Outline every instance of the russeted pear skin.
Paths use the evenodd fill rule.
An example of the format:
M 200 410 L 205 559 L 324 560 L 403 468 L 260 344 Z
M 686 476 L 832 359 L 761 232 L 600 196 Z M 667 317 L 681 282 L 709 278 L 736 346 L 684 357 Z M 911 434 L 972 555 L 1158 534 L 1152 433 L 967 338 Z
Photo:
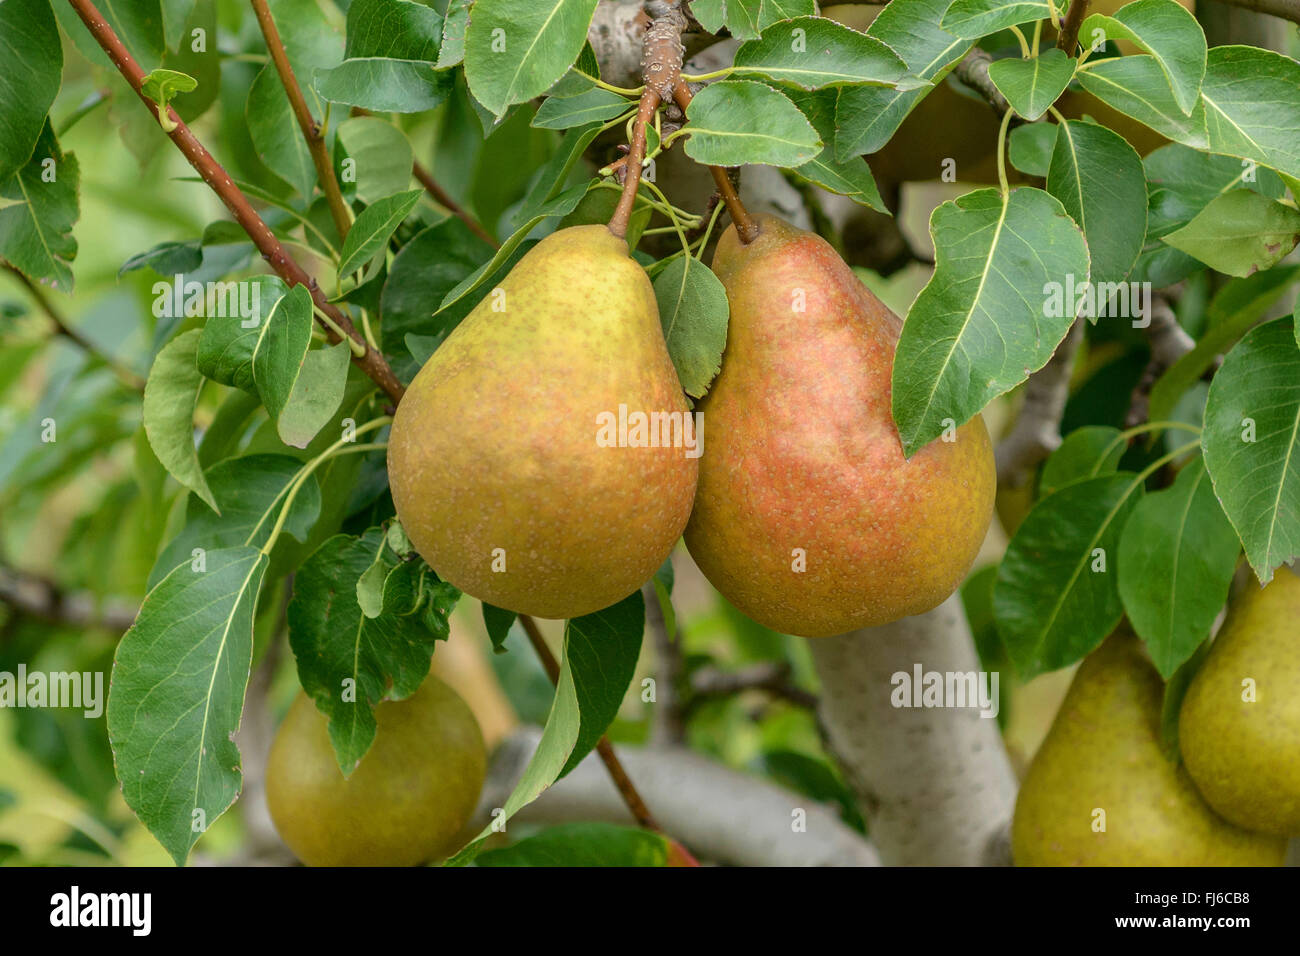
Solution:
M 957 588 L 976 556 L 992 517 L 996 474 L 988 434 L 979 415 L 955 431 L 952 441 L 935 440 L 906 461 L 891 413 L 891 371 L 901 321 L 868 290 L 824 239 L 772 217 L 760 217 L 758 238 L 744 246 L 732 226 L 721 238 L 712 264 L 730 299 L 730 323 L 721 371 L 702 403 L 705 441 L 695 505 L 685 536 L 690 553 L 707 578 L 730 602 L 755 621 L 779 632 L 809 637 L 826 636 L 885 623 L 935 608 Z
M 625 409 L 629 420 L 643 413 L 680 426 L 688 408 L 663 338 L 653 288 L 643 268 L 629 257 L 626 242 L 599 224 L 561 229 L 538 243 L 456 328 L 415 377 L 395 414 L 388 450 L 389 478 L 397 514 L 414 547 L 444 580 L 492 605 L 545 618 L 572 618 L 603 609 L 635 591 L 661 565 L 680 536 L 690 512 L 699 466 L 675 433 L 655 440 L 629 432 L 623 446 L 610 447 L 611 432 L 600 430 Z
M 430 675 L 410 699 L 380 702 L 375 711 L 377 730 L 373 743 L 351 775 L 345 779 L 337 763 L 329 737 L 327 721 L 307 696 L 300 693 L 274 739 L 267 767 L 267 799 L 273 821 L 284 843 L 308 866 L 411 866 L 441 858 L 453 851 L 474 810 L 485 778 L 487 759 L 482 735 L 467 704 L 447 685 Z
M 1167 758 L 1160 745 L 1160 718 L 1164 684 L 1133 635 L 1121 629 L 1081 663 L 1050 730 L 1031 763 L 1019 790 L 1012 826 L 1012 857 L 1018 866 L 1277 866 L 1283 863 L 1287 842 L 1238 828 L 1220 817 L 1202 800 L 1185 769 Z M 1104 831 L 1099 830 L 1100 812 L 1104 811 Z
M 1188 771 L 1206 801 L 1224 817 L 1248 829 L 1281 836 L 1300 837 L 1300 576 L 1282 566 L 1263 589 L 1252 584 L 1231 604 L 1228 617 L 1187 690 L 1180 714 L 1180 746 Z

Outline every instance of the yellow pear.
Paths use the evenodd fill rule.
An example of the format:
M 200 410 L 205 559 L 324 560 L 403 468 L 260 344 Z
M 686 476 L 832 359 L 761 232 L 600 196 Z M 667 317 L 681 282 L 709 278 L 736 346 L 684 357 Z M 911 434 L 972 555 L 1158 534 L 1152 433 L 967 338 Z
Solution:
M 1081 664 L 1048 734 L 1031 763 L 1019 791 L 1012 828 L 1012 853 L 1017 866 L 1223 866 L 1282 865 L 1286 842 L 1245 831 L 1220 818 L 1202 800 L 1184 768 L 1169 760 L 1160 747 L 1160 718 L 1164 684 L 1131 632 L 1117 631 Z
M 1180 746 L 1189 773 L 1207 802 L 1226 818 L 1248 829 L 1276 835 L 1300 836 L 1300 576 L 1283 566 L 1263 589 L 1248 584 L 1246 592 L 1231 605 L 1229 616 L 1187 691 L 1180 715 Z
M 487 758 L 482 735 L 467 704 L 438 678 L 429 675 L 416 693 L 405 700 L 380 702 L 375 711 L 377 730 L 373 743 L 349 778 L 341 773 L 328 734 L 326 718 L 305 695 L 300 694 L 277 733 L 270 754 L 267 771 L 267 797 L 272 819 L 282 839 L 298 858 L 310 866 L 410 866 L 437 859 L 453 851 L 474 810 L 485 778 Z
M 508 610 L 551 618 L 577 617 L 609 606 L 637 589 L 661 565 L 679 537 L 690 513 L 699 462 L 688 449 L 693 423 L 662 335 L 654 291 L 644 269 L 629 257 L 626 242 L 599 224 L 562 228 L 537 244 L 456 328 L 415 377 L 395 415 L 388 451 L 389 478 L 397 514 L 413 545 L 442 578 L 475 597 Z
M 701 405 L 706 435 L 695 507 L 684 537 L 694 560 L 717 589 L 750 618 L 776 631 L 810 637 L 836 634 L 931 610 L 949 596 L 965 576 L 988 529 L 993 509 L 995 474 L 989 436 L 979 415 L 953 433 L 951 441 L 935 440 L 906 461 L 891 414 L 891 369 L 901 321 L 867 289 L 825 240 L 772 217 L 761 217 L 759 237 L 745 246 L 730 227 L 720 240 L 712 266 L 726 288 L 732 314 L 721 371 Z

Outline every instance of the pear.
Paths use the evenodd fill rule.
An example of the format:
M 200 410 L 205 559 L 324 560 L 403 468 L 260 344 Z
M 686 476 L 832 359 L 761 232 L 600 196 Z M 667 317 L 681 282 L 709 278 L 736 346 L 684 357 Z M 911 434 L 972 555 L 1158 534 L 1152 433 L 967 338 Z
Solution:
M 692 556 L 712 584 L 748 617 L 774 630 L 808 637 L 832 635 L 932 610 L 955 590 L 974 560 L 991 520 L 996 475 L 988 433 L 979 416 L 906 460 L 891 415 L 891 369 L 901 321 L 867 289 L 825 240 L 772 217 L 759 217 L 759 236 L 744 246 L 732 226 L 720 240 L 712 265 L 730 301 L 730 324 L 721 372 L 701 404 L 706 436 L 694 511 L 684 537 Z
M 1160 726 L 1163 682 L 1132 634 L 1120 629 L 1081 664 L 1045 740 L 1034 757 L 1020 787 L 1012 827 L 1012 853 L 1016 865 L 1151 866 L 1282 865 L 1286 842 L 1245 831 L 1218 817 L 1201 798 L 1184 768 L 1170 760 L 1160 748 Z
M 664 562 L 688 519 L 698 472 L 686 402 L 663 338 L 653 288 L 643 268 L 629 257 L 626 242 L 600 224 L 561 229 L 538 243 L 451 333 L 413 380 L 394 417 L 388 451 L 390 485 L 397 514 L 414 547 L 443 579 L 479 599 L 509 610 L 549 618 L 573 618 L 605 608 L 636 590 Z
M 327 721 L 309 698 L 300 693 L 275 737 L 267 765 L 267 799 L 272 819 L 282 839 L 300 860 L 311 866 L 412 866 L 448 855 L 455 847 L 476 806 L 485 776 L 487 760 L 483 737 L 467 704 L 443 682 L 429 675 L 415 694 L 405 700 L 380 702 L 375 711 L 377 727 L 373 744 L 348 778 L 341 773 L 329 737 Z
M 1300 578 L 1283 566 L 1263 589 L 1250 586 L 1230 607 L 1228 618 L 1188 688 L 1180 715 L 1180 745 L 1187 769 L 1206 801 L 1228 820 L 1252 830 L 1275 835 L 1300 836 L 1300 662 Z

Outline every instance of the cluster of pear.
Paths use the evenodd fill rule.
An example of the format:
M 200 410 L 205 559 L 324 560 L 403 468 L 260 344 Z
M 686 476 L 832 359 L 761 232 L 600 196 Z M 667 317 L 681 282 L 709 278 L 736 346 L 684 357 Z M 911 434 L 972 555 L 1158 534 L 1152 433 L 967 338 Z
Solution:
M 810 637 L 841 633 L 929 610 L 954 591 L 978 552 L 991 516 L 995 481 L 989 437 L 979 417 L 905 460 L 891 414 L 891 369 L 901 321 L 865 287 L 825 240 L 773 218 L 760 218 L 757 238 L 742 244 L 733 226 L 721 238 L 712 264 L 730 299 L 730 323 L 721 372 L 692 419 L 665 344 L 653 287 L 620 238 L 601 225 L 567 227 L 542 240 L 458 326 L 416 376 L 396 413 L 389 445 L 389 478 L 397 514 L 416 549 L 444 580 L 493 605 L 542 617 L 571 618 L 602 609 L 637 589 L 661 565 L 681 535 L 705 575 L 739 610 L 774 630 Z M 638 415 L 652 423 L 648 435 L 613 448 L 600 441 L 601 423 Z M 697 459 L 675 438 L 692 433 L 703 451 Z
M 623 241 L 603 225 L 565 227 L 538 243 L 459 325 L 416 376 L 396 413 L 389 444 L 389 478 L 397 514 L 414 547 L 441 577 L 479 599 L 509 610 L 551 618 L 572 618 L 597 611 L 632 593 L 654 573 L 682 535 L 706 576 L 742 611 L 775 630 L 809 636 L 840 633 L 929 610 L 953 592 L 972 563 L 991 518 L 995 480 L 989 437 L 979 417 L 905 461 L 890 412 L 891 367 L 901 321 L 869 292 L 825 240 L 768 217 L 751 243 L 742 245 L 733 227 L 722 237 L 713 265 L 729 296 L 731 322 L 722 371 L 699 410 L 706 427 L 697 431 L 666 346 L 652 284 Z M 448 852 L 472 813 L 485 774 L 482 739 L 467 707 L 433 676 L 412 699 L 378 705 L 376 742 L 346 780 L 336 765 L 324 717 L 302 696 L 277 735 L 270 762 L 268 797 L 278 831 L 299 858 L 312 865 L 415 864 Z M 601 442 L 601 423 L 638 414 L 670 426 L 655 437 L 695 435 L 703 458 L 673 440 Z
M 1170 759 L 1161 748 L 1163 682 L 1134 636 L 1122 627 L 1082 663 L 1047 736 L 1033 760 L 1020 789 L 1012 829 L 1012 852 L 1017 865 L 1185 866 L 1282 865 L 1288 837 L 1300 837 L 1300 671 L 1300 578 L 1283 567 L 1267 587 L 1250 589 L 1231 606 L 1229 616 L 1189 686 L 1179 712 L 1180 763 Z

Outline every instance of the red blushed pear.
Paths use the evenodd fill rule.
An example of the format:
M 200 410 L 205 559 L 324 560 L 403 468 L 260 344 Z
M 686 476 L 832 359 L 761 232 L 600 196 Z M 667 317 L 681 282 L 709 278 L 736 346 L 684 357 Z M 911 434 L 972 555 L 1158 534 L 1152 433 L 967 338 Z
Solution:
M 758 238 L 746 246 L 730 227 L 719 242 L 712 267 L 726 288 L 732 314 L 721 372 L 702 403 L 704 446 L 695 504 L 684 538 L 694 559 L 713 585 L 744 614 L 775 631 L 810 637 L 825 636 L 882 624 L 932 609 L 953 592 L 967 573 L 991 521 L 996 475 L 989 436 L 979 416 L 906 459 L 891 415 L 891 370 L 902 322 L 860 282 L 827 241 L 772 217 L 760 217 Z
M 681 421 L 688 408 L 664 341 L 652 285 L 642 267 L 629 257 L 627 243 L 602 224 L 564 228 L 539 242 L 457 327 L 415 377 L 395 414 L 388 451 L 389 478 L 396 511 L 413 545 L 442 578 L 475 597 L 508 610 L 550 618 L 571 618 L 603 609 L 634 591 L 662 564 L 679 537 L 690 513 L 699 462 L 684 447 L 630 440 L 610 448 L 608 422 L 625 414 Z

